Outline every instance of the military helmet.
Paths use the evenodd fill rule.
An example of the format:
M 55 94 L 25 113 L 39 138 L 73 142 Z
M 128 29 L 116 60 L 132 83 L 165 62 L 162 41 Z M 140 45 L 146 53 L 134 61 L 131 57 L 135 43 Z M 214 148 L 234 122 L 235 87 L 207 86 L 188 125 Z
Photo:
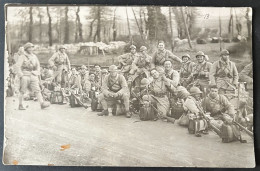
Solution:
M 64 45 L 60 45 L 59 47 L 59 51 L 61 49 L 67 49 Z
M 147 49 L 145 46 L 141 46 L 140 49 L 141 52 L 144 51 L 148 50 Z
M 196 53 L 196 59 L 197 57 L 198 56 L 204 56 L 205 58 L 205 56 L 204 52 L 200 51 Z
M 185 89 L 183 89 L 177 92 L 177 98 L 182 99 L 188 98 L 187 97 L 191 94 Z
M 229 51 L 225 49 L 221 51 L 220 56 L 225 55 L 229 55 Z
M 136 49 L 136 46 L 135 45 L 131 45 L 130 48 L 131 49 Z
M 159 66 L 157 67 L 156 68 L 157 72 L 162 73 L 166 72 L 165 71 L 163 67 Z
M 143 78 L 141 81 L 141 83 L 140 87 L 145 87 L 149 85 L 150 83 L 150 82 L 147 78 Z
M 142 97 L 143 101 L 150 101 L 151 99 L 149 95 L 145 95 Z
M 117 71 L 117 66 L 115 65 L 111 65 L 109 68 L 109 72 L 113 71 Z
M 31 43 L 29 42 L 24 45 L 24 50 L 26 50 L 28 48 L 33 47 L 35 46 Z
M 183 55 L 182 56 L 182 60 L 183 58 L 184 57 L 189 57 L 187 58 L 191 59 L 189 54 L 185 54 Z
M 101 73 L 108 73 L 108 70 L 107 69 L 103 69 L 102 68 Z
M 197 94 L 201 94 L 202 93 L 201 90 L 197 87 L 191 87 L 190 90 L 190 94 L 192 95 Z
M 84 64 L 83 66 L 82 64 L 81 69 L 86 69 L 87 71 L 87 68 Z

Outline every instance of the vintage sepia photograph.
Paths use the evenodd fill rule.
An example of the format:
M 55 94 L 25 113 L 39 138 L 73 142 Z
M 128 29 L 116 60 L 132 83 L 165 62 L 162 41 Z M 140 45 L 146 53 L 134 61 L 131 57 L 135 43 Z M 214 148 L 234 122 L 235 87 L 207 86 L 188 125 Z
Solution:
M 252 7 L 202 7 L 172 6 L 119 6 L 97 5 L 34 5 L 6 4 L 5 9 L 5 97 L 3 163 L 9 165 L 78 166 L 117 166 L 140 167 L 196 167 L 255 168 L 253 110 L 253 67 L 252 44 Z

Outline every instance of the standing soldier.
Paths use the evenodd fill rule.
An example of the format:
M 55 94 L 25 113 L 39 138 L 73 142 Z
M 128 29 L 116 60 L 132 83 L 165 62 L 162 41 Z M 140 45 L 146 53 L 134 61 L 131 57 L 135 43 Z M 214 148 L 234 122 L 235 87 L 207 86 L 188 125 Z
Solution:
M 191 61 L 190 56 L 189 54 L 186 54 L 182 56 L 182 61 L 183 61 L 181 66 L 180 73 L 180 84 L 185 87 L 187 87 L 191 82 L 191 77 L 193 76 L 191 76 L 193 68 L 195 64 L 195 63 Z
M 154 54 L 152 57 L 151 68 L 155 68 L 155 67 L 159 66 L 163 67 L 165 60 L 173 60 L 181 63 L 182 61 L 179 57 L 175 56 L 171 51 L 165 49 L 165 45 L 164 41 L 159 41 L 158 44 L 158 49 Z
M 194 66 L 192 72 L 192 79 L 195 87 L 196 86 L 197 86 L 203 91 L 208 87 L 209 83 L 209 75 L 210 69 L 212 65 L 211 63 L 206 61 L 205 55 L 202 51 L 198 51 L 196 55 L 197 62 Z
M 220 94 L 224 94 L 227 92 L 225 91 L 235 90 L 238 85 L 238 72 L 235 63 L 231 62 L 229 59 L 229 53 L 227 50 L 223 50 L 220 55 L 220 60 L 217 61 L 213 63 L 209 76 L 211 85 L 215 85 L 219 88 L 219 92 Z
M 136 50 L 136 46 L 132 45 L 130 47 L 130 53 L 127 53 L 122 55 L 118 57 L 119 64 L 118 68 L 122 70 L 121 71 L 125 77 L 127 80 L 128 78 L 128 74 L 130 71 L 132 67 L 132 63 L 138 54 L 137 54 Z
M 239 73 L 239 78 L 242 82 L 246 82 L 247 84 L 247 89 L 253 89 L 253 64 L 251 63 L 247 65 L 246 65 L 243 70 Z
M 123 75 L 119 74 L 118 73 L 117 67 L 115 65 L 111 65 L 109 68 L 109 74 L 105 77 L 104 82 L 101 89 L 102 89 L 102 93 L 99 96 L 99 101 L 101 104 L 104 110 L 100 113 L 97 115 L 102 116 L 104 116 L 102 115 L 108 116 L 109 112 L 108 111 L 108 102 L 112 101 L 113 102 L 117 101 L 118 100 L 122 100 L 125 108 L 126 113 L 126 117 L 130 119 L 131 115 L 129 111 L 129 91 L 128 89 L 126 80 Z
M 35 94 L 39 102 L 42 109 L 47 107 L 50 105 L 49 102 L 45 102 L 43 99 L 39 83 L 40 75 L 40 64 L 38 59 L 36 55 L 33 54 L 33 49 L 34 45 L 33 44 L 28 42 L 24 46 L 24 50 L 25 50 L 24 54 L 19 57 L 17 61 L 16 68 L 17 66 L 17 74 L 20 80 L 20 87 L 19 106 L 18 110 L 25 110 L 22 103 L 24 97 L 24 93 L 26 93 L 28 87 Z
M 70 61 L 66 53 L 65 52 L 66 49 L 65 46 L 61 45 L 59 48 L 58 52 L 55 52 L 52 57 L 48 60 L 50 66 L 53 68 L 54 72 L 54 78 L 58 84 L 61 84 L 62 77 L 62 73 L 64 70 L 68 72 L 69 72 L 71 68 Z

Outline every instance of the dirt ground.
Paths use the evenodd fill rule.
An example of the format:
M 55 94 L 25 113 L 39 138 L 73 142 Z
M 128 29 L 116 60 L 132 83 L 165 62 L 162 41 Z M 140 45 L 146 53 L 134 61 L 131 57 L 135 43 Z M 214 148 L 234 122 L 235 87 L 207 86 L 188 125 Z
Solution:
M 253 140 L 248 136 L 243 133 L 243 136 L 249 143 L 243 144 L 236 142 L 224 144 L 218 136 L 213 132 L 200 138 L 194 136 L 189 134 L 186 128 L 181 127 L 176 124 L 168 123 L 161 121 L 152 121 L 136 122 L 140 120 L 136 115 L 129 119 L 122 116 L 97 116 L 97 112 L 93 112 L 89 109 L 79 108 L 70 108 L 68 104 L 62 105 L 53 105 L 49 108 L 42 110 L 37 102 L 31 101 L 26 101 L 24 105 L 28 107 L 26 111 L 21 111 L 17 110 L 18 104 L 18 100 L 12 96 L 6 99 L 7 105 L 5 115 L 5 144 L 4 157 L 3 162 L 10 165 L 14 164 L 25 165 L 48 165 L 103 166 L 175 166 L 200 167 L 255 167 L 254 154 L 254 147 Z M 62 151 L 62 145 L 65 145 Z

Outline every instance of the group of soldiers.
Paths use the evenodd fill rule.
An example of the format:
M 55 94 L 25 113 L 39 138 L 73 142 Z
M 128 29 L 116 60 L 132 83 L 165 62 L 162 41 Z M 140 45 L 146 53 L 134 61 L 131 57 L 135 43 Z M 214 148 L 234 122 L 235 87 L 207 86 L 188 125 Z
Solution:
M 167 121 L 172 121 L 171 117 L 174 112 L 176 103 L 182 104 L 183 112 L 191 114 L 189 117 L 199 116 L 203 112 L 209 112 L 212 119 L 212 124 L 219 128 L 223 123 L 223 116 L 227 122 L 240 118 L 241 122 L 245 122 L 248 118 L 238 116 L 234 106 L 225 95 L 238 89 L 239 85 L 239 80 L 252 86 L 253 80 L 252 63 L 246 66 L 243 71 L 239 74 L 234 62 L 230 61 L 229 56 L 229 51 L 225 50 L 221 50 L 219 59 L 212 64 L 208 60 L 210 58 L 201 51 L 197 52 L 196 57 L 196 62 L 192 62 L 190 54 L 186 54 L 179 58 L 170 51 L 165 49 L 165 42 L 159 41 L 157 51 L 150 57 L 145 46 L 140 46 L 140 52 L 137 52 L 136 46 L 130 45 L 130 52 L 122 55 L 118 57 L 118 65 L 111 65 L 108 70 L 104 69 L 99 65 L 94 65 L 94 71 L 90 72 L 84 64 L 79 68 L 71 67 L 70 61 L 66 53 L 66 47 L 61 45 L 49 60 L 46 68 L 41 68 L 38 58 L 33 53 L 33 43 L 26 43 L 23 47 L 25 51 L 17 56 L 15 67 L 16 74 L 20 81 L 19 110 L 26 110 L 23 106 L 23 98 L 24 94 L 28 88 L 35 93 L 42 109 L 47 107 L 51 104 L 43 99 L 41 92 L 41 80 L 52 82 L 71 89 L 77 89 L 77 93 L 90 97 L 92 92 L 99 92 L 98 101 L 103 109 L 99 116 L 109 116 L 108 109 L 112 106 L 112 115 L 116 112 L 114 103 L 120 103 L 124 108 L 125 117 L 130 118 L 134 112 L 139 111 L 139 106 L 148 103 L 152 105 L 157 112 L 157 117 L 153 120 L 161 119 Z M 179 71 L 173 69 L 173 61 L 177 62 L 182 65 Z M 196 136 L 201 136 L 200 132 L 196 132 Z

